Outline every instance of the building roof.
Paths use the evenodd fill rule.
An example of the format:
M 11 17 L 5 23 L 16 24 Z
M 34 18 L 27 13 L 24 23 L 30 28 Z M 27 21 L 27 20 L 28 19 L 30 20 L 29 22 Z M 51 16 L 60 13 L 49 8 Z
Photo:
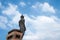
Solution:
M 8 32 L 8 34 L 9 34 L 14 31 L 16 31 L 22 33 L 21 31 L 17 29 L 14 29 Z

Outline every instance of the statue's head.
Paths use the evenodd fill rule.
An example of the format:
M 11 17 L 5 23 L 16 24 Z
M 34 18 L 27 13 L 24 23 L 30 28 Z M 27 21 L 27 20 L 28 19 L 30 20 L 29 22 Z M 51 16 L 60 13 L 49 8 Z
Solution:
M 22 16 L 21 14 L 21 18 L 24 18 L 23 14 Z

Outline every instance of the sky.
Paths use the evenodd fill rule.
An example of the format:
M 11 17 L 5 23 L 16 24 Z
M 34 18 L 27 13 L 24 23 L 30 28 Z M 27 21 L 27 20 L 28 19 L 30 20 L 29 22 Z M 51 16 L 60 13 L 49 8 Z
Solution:
M 23 38 L 23 40 L 60 40 L 60 0 L 0 0 L 0 40 L 6 40 L 6 37 L 9 31 L 13 29 L 19 29 L 19 27 L 18 23 L 20 19 L 20 16 L 23 14 L 25 18 L 25 22 L 26 30 L 25 34 Z

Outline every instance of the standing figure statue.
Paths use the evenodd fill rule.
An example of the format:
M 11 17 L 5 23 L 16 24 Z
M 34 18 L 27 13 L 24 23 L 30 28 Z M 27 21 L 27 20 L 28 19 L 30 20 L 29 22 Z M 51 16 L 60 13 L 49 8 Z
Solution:
M 19 24 L 20 30 L 23 34 L 23 36 L 26 30 L 25 23 L 24 16 L 22 14 L 20 21 L 19 19 Z

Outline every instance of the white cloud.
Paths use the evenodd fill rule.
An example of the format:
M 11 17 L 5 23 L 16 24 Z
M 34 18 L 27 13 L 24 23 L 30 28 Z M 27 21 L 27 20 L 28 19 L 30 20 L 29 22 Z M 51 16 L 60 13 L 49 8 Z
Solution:
M 60 23 L 57 23 L 58 20 L 60 20 L 59 18 L 58 20 L 56 19 L 56 17 L 53 17 L 51 16 L 51 17 L 48 17 L 48 16 L 38 16 L 33 18 L 33 19 L 29 17 L 26 14 L 25 19 L 27 23 L 26 23 L 26 27 L 28 28 L 28 26 L 30 31 L 31 31 L 31 33 L 28 32 L 28 33 L 26 32 L 27 35 L 24 37 L 25 40 L 44 40 L 47 39 L 47 40 L 53 40 L 53 39 L 56 39 L 57 40 L 59 36 L 58 35 L 60 35 L 60 34 L 59 34 L 60 32 L 59 32 L 60 31 Z M 32 29 L 33 31 L 31 31 Z M 34 32 L 34 31 L 36 31 Z M 57 20 L 57 21 L 56 20 Z M 27 29 L 28 30 L 28 29 Z M 32 36 L 33 35 L 33 36 Z M 26 37 L 27 36 L 27 37 Z M 31 36 L 31 37 L 30 37 Z
M 3 15 L 4 14 L 11 17 L 12 19 L 11 23 L 12 22 L 13 23 L 17 23 L 17 22 L 20 18 L 21 14 L 18 10 L 17 12 L 17 5 L 15 5 L 9 4 L 9 7 L 5 10 L 3 11 Z
M 8 18 L 9 23 L 8 21 L 7 26 L 9 26 L 10 29 L 15 28 L 19 28 L 15 25 L 17 25 L 20 18 L 21 12 L 20 14 L 18 10 L 17 12 L 17 5 L 14 5 L 9 3 L 8 5 L 9 5 L 6 9 L 2 11 L 3 15 L 4 15 L 8 16 L 5 18 Z M 9 19 L 10 19 L 10 20 L 9 21 Z
M 17 11 L 16 13 L 18 13 L 13 17 L 12 22 L 17 24 L 20 19 L 21 14 Z
M 0 16 L 0 28 L 5 29 L 7 28 L 6 25 L 8 23 L 8 19 L 6 17 L 2 16 Z
M 9 21 L 12 23 L 16 23 L 17 24 L 20 18 L 21 14 L 18 10 L 17 12 L 17 5 L 13 5 L 9 3 L 8 5 L 10 6 L 6 9 L 2 11 L 3 14 L 8 16 L 13 20 Z
M 7 29 L 6 25 L 4 23 L 0 22 L 0 28 L 3 29 Z
M 41 12 L 53 13 L 55 13 L 55 11 L 54 7 L 50 5 L 50 4 L 46 2 L 42 3 L 37 2 L 35 5 L 32 5 L 32 8 L 34 8 L 34 10 Z
M 8 15 L 12 15 L 17 14 L 15 12 L 17 8 L 17 6 L 15 5 L 13 5 L 9 3 L 8 5 L 10 6 L 5 10 L 4 9 L 3 14 L 10 16 Z
M 37 20 L 43 23 L 47 23 L 45 22 L 49 23 L 54 22 L 54 19 L 46 16 L 39 16 L 38 15 Z
M 20 2 L 20 4 L 22 7 L 26 6 L 26 3 L 24 2 Z
M 55 13 L 55 10 L 52 5 L 51 7 L 48 3 L 44 2 L 46 3 L 42 4 L 42 11 L 47 12 L 47 11 L 53 13 Z
M 0 16 L 0 22 L 7 23 L 8 23 L 8 21 L 7 17 L 3 16 Z

